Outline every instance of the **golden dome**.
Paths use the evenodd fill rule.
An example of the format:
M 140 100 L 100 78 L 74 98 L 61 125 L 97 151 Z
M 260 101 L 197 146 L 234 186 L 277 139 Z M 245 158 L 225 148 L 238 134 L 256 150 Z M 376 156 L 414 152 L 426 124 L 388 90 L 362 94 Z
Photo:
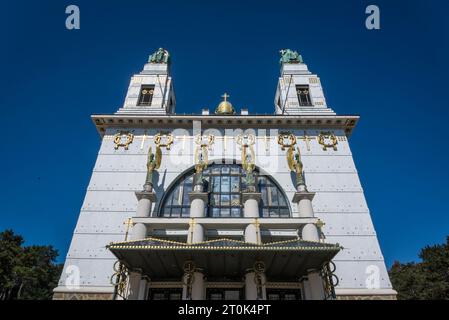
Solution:
M 235 114 L 235 111 L 232 105 L 227 99 L 230 96 L 226 93 L 222 95 L 222 96 L 224 100 L 218 105 L 215 111 L 216 114 L 228 114 L 230 115 Z

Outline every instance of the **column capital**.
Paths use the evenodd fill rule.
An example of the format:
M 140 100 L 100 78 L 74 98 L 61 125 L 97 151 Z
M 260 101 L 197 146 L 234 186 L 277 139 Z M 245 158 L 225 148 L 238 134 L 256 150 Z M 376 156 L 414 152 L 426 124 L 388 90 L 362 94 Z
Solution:
M 312 201 L 315 195 L 315 193 L 313 192 L 303 191 L 301 192 L 295 192 L 295 193 L 292 200 L 293 203 L 296 203 L 304 199 L 308 199 L 308 200 Z
M 208 193 L 206 192 L 193 191 L 188 193 L 190 201 L 192 201 L 196 199 L 200 199 L 207 203 L 208 199 Z
M 259 202 L 261 198 L 261 193 L 255 192 L 242 192 L 242 201 L 244 204 L 247 200 L 252 199 L 253 199 Z
M 141 199 L 147 199 L 151 201 L 152 202 L 156 202 L 156 193 L 155 195 L 154 191 L 136 191 L 135 194 L 137 198 L 140 202 Z

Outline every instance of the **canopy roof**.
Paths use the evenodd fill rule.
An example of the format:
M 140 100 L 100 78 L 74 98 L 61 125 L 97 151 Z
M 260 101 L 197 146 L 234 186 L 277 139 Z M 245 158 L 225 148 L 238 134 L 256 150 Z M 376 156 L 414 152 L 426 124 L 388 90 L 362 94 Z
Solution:
M 183 265 L 185 261 L 193 260 L 197 268 L 203 269 L 205 275 L 211 278 L 238 277 L 243 276 L 246 270 L 254 266 L 255 261 L 264 261 L 267 277 L 274 279 L 297 279 L 306 274 L 308 269 L 321 269 L 323 263 L 331 260 L 341 249 L 340 245 L 294 239 L 285 241 L 262 244 L 255 244 L 229 239 L 221 239 L 192 244 L 153 238 L 148 238 L 141 240 L 112 243 L 106 247 L 130 269 L 139 269 L 152 279 L 180 279 L 184 272 Z

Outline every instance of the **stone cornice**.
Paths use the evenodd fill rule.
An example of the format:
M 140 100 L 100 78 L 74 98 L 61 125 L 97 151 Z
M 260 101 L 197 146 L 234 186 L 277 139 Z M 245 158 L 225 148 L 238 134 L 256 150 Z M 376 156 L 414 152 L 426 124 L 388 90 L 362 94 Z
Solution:
M 184 115 L 180 114 L 166 115 L 123 115 L 100 114 L 90 116 L 100 135 L 103 136 L 107 128 L 180 128 L 191 129 L 194 121 L 201 121 L 202 128 L 243 128 L 288 129 L 343 129 L 348 137 L 359 120 L 359 115 L 259 115 L 255 114 L 251 115 L 234 115 L 230 116 L 222 115 Z

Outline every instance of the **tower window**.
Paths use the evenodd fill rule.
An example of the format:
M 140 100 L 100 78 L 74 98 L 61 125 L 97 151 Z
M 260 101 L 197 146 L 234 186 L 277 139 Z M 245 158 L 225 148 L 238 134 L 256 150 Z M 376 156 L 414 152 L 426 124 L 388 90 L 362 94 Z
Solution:
M 309 86 L 307 85 L 297 85 L 296 88 L 299 104 L 301 106 L 310 106 L 312 105 L 310 97 Z
M 138 101 L 137 105 L 140 106 L 149 106 L 151 105 L 154 92 L 154 85 L 143 85 L 140 90 L 139 98 Z

